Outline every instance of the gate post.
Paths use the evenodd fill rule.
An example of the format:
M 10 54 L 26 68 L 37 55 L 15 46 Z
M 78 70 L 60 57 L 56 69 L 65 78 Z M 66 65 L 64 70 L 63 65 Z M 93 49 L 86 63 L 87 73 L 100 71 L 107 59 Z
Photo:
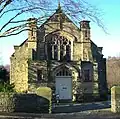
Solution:
M 120 112 L 120 86 L 113 86 L 111 89 L 111 111 L 115 113 L 116 113 Z

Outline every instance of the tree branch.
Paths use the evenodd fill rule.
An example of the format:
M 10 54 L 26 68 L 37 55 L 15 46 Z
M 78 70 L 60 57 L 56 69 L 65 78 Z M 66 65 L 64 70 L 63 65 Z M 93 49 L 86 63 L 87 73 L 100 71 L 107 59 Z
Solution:
M 0 35 L 0 38 L 5 37 L 6 37 L 19 34 L 24 31 L 30 30 L 28 29 L 24 29 L 19 31 L 18 32 L 5 35 Z
M 0 14 L 12 1 L 13 0 L 5 0 L 0 2 L 2 3 L 0 5 L 3 3 L 5 3 L 0 10 Z
M 0 18 L 2 21 L 3 16 L 8 14 L 11 12 L 15 11 L 16 13 L 16 15 L 10 17 L 6 23 L 4 24 L 3 25 L 0 30 L 1 36 L 3 31 L 3 36 L 8 35 L 6 36 L 10 36 L 7 34 L 13 34 L 21 29 L 23 30 L 26 26 L 24 26 L 25 25 L 27 21 L 26 19 L 17 20 L 17 17 L 24 13 L 26 13 L 26 14 L 30 12 L 31 14 L 31 16 L 36 13 L 42 14 L 46 15 L 45 16 L 38 18 L 37 21 L 40 25 L 41 24 L 43 20 L 44 21 L 49 17 L 49 13 L 55 11 L 55 2 L 50 0 L 49 1 L 45 0 L 0 0 L 0 7 L 1 5 L 0 14 Z M 105 31 L 105 27 L 100 18 L 100 14 L 98 9 L 95 7 L 91 5 L 84 0 L 62 0 L 62 7 L 63 11 L 69 15 L 69 17 L 73 19 L 74 21 L 72 22 L 78 23 L 81 19 L 86 18 L 91 20 L 97 24 L 99 26 Z M 14 5 L 9 8 L 6 6 L 11 5 L 11 3 Z M 10 23 L 11 26 L 11 24 L 15 26 L 14 27 L 9 26 Z M 4 9 L 7 7 L 9 9 Z M 22 24 L 24 27 L 24 28 L 22 26 Z M 20 24 L 21 24 L 21 25 L 17 25 Z M 8 25 L 9 27 L 8 29 Z M 19 27 L 21 28 L 18 28 Z

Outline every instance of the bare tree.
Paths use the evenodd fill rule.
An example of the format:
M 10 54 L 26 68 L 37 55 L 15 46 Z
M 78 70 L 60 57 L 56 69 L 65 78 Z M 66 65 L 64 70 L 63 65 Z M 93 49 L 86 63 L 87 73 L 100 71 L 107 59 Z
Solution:
M 28 22 L 27 21 L 28 17 L 37 17 L 37 22 L 39 25 L 49 17 L 51 13 L 55 11 L 58 4 L 59 3 L 52 0 L 0 0 L 0 21 L 4 21 L 5 20 L 0 27 L 0 37 L 5 37 L 18 34 L 26 30 L 28 30 L 27 26 Z M 89 19 L 90 20 L 94 22 L 104 30 L 104 24 L 103 26 L 101 19 L 100 21 L 101 16 L 100 12 L 96 7 L 91 5 L 84 0 L 75 0 L 77 1 L 71 0 L 62 0 L 60 1 L 63 11 L 70 17 L 71 17 L 76 24 L 83 18 Z M 23 15 L 28 15 L 25 17 L 23 17 Z M 6 20 L 5 17 L 6 15 L 7 17 L 7 19 Z M 8 14 L 10 16 L 7 16 Z M 40 16 L 42 17 L 39 17 Z
M 120 57 L 110 57 L 107 61 L 107 78 L 108 86 L 109 90 L 112 86 L 116 85 L 120 85 Z

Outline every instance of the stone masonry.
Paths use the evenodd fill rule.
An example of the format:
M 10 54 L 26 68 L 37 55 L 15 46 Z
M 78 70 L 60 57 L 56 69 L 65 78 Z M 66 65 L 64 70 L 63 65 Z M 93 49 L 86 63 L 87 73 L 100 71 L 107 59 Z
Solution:
M 102 51 L 102 47 L 98 47 L 91 39 L 90 35 L 91 35 L 90 21 L 84 20 L 80 22 L 80 29 L 65 15 L 60 6 L 59 6 L 55 13 L 45 22 L 39 27 L 37 25 L 37 20 L 34 18 L 30 18 L 28 21 L 29 25 L 28 26 L 29 30 L 28 31 L 28 38 L 22 44 L 18 46 L 14 46 L 15 51 L 11 57 L 10 81 L 10 83 L 14 83 L 16 91 L 21 92 L 28 92 L 35 93 L 36 89 L 42 86 L 46 86 L 50 87 L 53 91 L 54 94 L 56 90 L 55 84 L 56 86 L 56 79 L 57 75 L 61 76 L 70 75 L 72 80 L 72 101 L 80 100 L 80 98 L 91 97 L 91 99 L 95 99 L 93 97 L 99 98 L 103 96 L 103 95 L 107 95 L 106 70 L 106 61 L 103 57 Z
M 119 113 L 120 111 L 120 86 L 113 86 L 111 89 L 111 111 L 115 113 Z

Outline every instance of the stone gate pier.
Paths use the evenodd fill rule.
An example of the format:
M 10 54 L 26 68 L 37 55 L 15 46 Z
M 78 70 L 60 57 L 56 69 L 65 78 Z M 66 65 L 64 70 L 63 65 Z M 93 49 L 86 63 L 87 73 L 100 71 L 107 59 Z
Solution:
M 116 113 L 120 112 L 120 86 L 113 86 L 111 89 L 111 111 Z

